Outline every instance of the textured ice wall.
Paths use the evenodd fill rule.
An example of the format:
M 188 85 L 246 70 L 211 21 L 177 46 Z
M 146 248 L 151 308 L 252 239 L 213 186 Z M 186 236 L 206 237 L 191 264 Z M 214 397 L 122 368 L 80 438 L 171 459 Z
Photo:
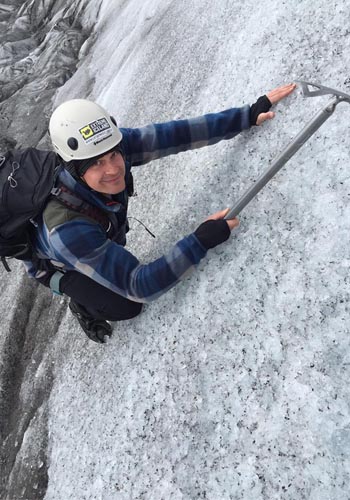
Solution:
M 65 312 L 65 304 L 52 303 L 52 298 L 44 290 L 40 290 L 26 278 L 18 265 L 12 264 L 12 274 L 6 273 L 1 265 L 0 338 L 0 381 L 1 385 L 0 408 L 0 498 L 9 500 L 42 498 L 47 488 L 47 400 L 52 384 L 53 376 L 50 344 Z M 93 23 L 82 19 L 82 13 L 87 12 L 98 14 L 100 1 L 89 7 L 81 0 L 68 5 L 65 1 L 33 0 L 24 2 L 8 0 L 0 3 L 0 152 L 12 146 L 23 147 L 34 146 L 45 136 L 53 97 L 57 88 L 73 75 L 87 45 L 83 42 L 88 39 Z
M 43 407 L 48 411 L 48 470 L 46 499 L 263 499 L 348 499 L 350 464 L 349 388 L 349 173 L 349 107 L 344 104 L 241 215 L 241 226 L 229 243 L 212 252 L 195 275 L 150 306 L 140 318 L 115 326 L 114 338 L 103 348 L 87 342 L 69 315 L 63 317 L 57 336 L 51 339 L 40 364 L 40 373 L 52 372 L 51 392 Z M 195 115 L 253 101 L 260 94 L 284 82 L 302 78 L 349 91 L 349 5 L 344 1 L 300 1 L 287 4 L 272 0 L 236 2 L 143 1 L 104 1 L 82 63 L 56 96 L 56 103 L 81 95 L 95 99 L 109 108 L 123 127 Z M 135 174 L 138 197 L 131 202 L 130 213 L 143 220 L 158 235 L 155 243 L 133 221 L 128 246 L 145 261 L 156 257 L 211 212 L 231 204 L 328 98 L 304 99 L 297 94 L 278 107 L 275 121 L 214 147 L 172 157 L 138 169 Z M 33 343 L 47 334 L 45 321 L 28 313 L 38 328 L 28 329 Z M 53 309 L 64 312 L 64 302 L 55 299 Z M 47 308 L 50 296 L 43 294 L 41 299 Z M 37 470 L 41 461 L 28 461 Z M 88 11 L 84 20 L 93 20 Z M 35 435 L 34 424 L 28 428 Z

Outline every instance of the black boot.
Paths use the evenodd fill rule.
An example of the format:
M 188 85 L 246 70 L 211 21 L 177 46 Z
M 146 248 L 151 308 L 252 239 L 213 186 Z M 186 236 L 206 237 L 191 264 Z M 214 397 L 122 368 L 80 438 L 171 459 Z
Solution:
M 110 324 L 104 320 L 99 320 L 94 318 L 88 314 L 84 307 L 70 300 L 69 307 L 74 316 L 76 317 L 80 325 L 88 337 L 95 342 L 100 343 L 105 343 L 104 337 L 106 336 L 110 337 L 112 333 L 112 329 Z

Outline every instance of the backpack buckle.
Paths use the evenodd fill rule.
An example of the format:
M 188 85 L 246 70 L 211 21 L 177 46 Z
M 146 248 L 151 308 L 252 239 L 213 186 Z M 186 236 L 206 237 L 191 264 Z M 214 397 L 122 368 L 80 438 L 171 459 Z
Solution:
M 61 192 L 62 191 L 61 188 L 57 187 L 53 187 L 51 190 L 51 194 L 54 196 L 58 196 Z

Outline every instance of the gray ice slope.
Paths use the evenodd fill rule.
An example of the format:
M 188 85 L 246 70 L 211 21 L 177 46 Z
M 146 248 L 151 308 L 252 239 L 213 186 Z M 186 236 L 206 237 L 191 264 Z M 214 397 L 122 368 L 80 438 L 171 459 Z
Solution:
M 17 268 L 14 280 L 2 274 L 1 328 L 6 339 L 3 360 L 9 370 L 8 352 L 15 352 L 24 375 L 11 391 L 32 408 L 31 418 L 24 419 L 25 406 L 8 405 L 7 418 L 8 441 L 23 436 L 15 451 L 11 477 L 6 479 L 8 498 L 135 500 L 140 499 L 278 499 L 345 500 L 349 498 L 350 448 L 349 395 L 349 231 L 350 227 L 349 128 L 350 107 L 344 104 L 241 215 L 241 225 L 228 243 L 211 252 L 195 274 L 147 308 L 141 317 L 115 326 L 113 338 L 103 348 L 87 341 L 66 309 L 65 299 L 54 298 L 30 284 Z M 251 2 L 104 1 L 99 12 L 89 1 L 79 19 L 89 36 L 80 49 L 77 70 L 55 94 L 54 105 L 73 97 L 91 97 L 107 107 L 123 127 L 192 116 L 254 101 L 260 94 L 299 77 L 350 92 L 349 5 L 346 1 Z M 144 262 L 154 259 L 211 213 L 231 204 L 324 103 L 328 98 L 304 99 L 299 92 L 277 107 L 275 120 L 225 143 L 158 161 L 134 171 L 138 197 L 131 201 L 130 214 L 142 219 L 158 236 L 154 242 L 133 220 L 128 246 Z

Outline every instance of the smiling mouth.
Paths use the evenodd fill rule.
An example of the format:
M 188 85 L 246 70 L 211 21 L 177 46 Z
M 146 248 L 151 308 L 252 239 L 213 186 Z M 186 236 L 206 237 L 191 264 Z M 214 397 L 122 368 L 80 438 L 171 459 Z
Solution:
M 119 182 L 122 178 L 122 176 L 118 176 L 110 179 L 105 179 L 101 182 L 110 183 L 114 183 Z

